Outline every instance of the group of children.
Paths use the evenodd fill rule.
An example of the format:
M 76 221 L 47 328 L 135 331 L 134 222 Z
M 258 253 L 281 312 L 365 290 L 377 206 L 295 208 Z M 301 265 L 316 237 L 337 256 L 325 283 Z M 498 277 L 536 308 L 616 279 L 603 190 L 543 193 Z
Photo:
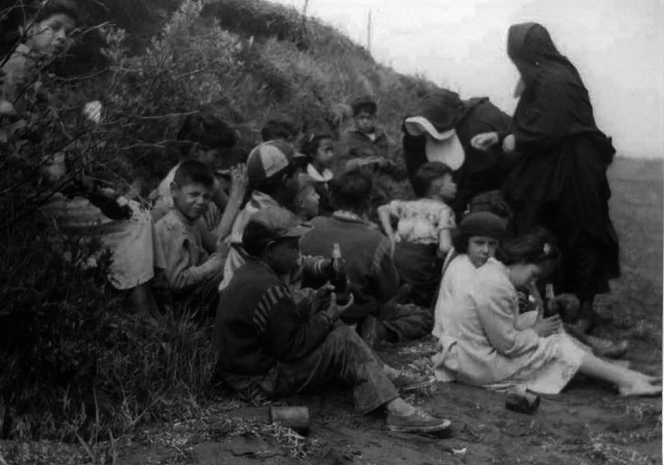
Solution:
M 261 130 L 262 142 L 249 153 L 244 163 L 229 167 L 225 155 L 236 143 L 234 131 L 210 112 L 188 115 L 177 137 L 181 158 L 150 196 L 150 212 L 133 200 L 91 192 L 73 197 L 56 196 L 43 210 L 65 234 L 81 233 L 79 224 L 98 235 L 113 254 L 111 281 L 119 289 L 128 289 L 140 314 L 159 317 L 152 291 L 157 287 L 171 295 L 174 306 L 196 312 L 203 322 L 215 317 L 213 336 L 218 355 L 216 375 L 237 393 L 252 398 L 289 396 L 337 378 L 353 386 L 356 409 L 363 414 L 385 407 L 389 430 L 426 433 L 448 428 L 450 422 L 413 406 L 400 397 L 402 392 L 428 385 L 432 380 L 403 373 L 382 362 L 371 350 L 375 343 L 415 340 L 431 333 L 442 274 L 454 256 L 478 249 L 488 256 L 494 244 L 475 244 L 478 235 L 468 237 L 463 250 L 453 240 L 459 213 L 450 207 L 457 197 L 458 168 L 436 160 L 409 165 L 409 176 L 416 199 L 388 199 L 374 212 L 376 170 L 392 166 L 388 137 L 376 124 L 377 103 L 365 95 L 352 102 L 354 126 L 336 141 L 329 128 L 317 128 L 302 136 L 294 123 L 278 119 L 269 120 Z M 42 39 L 58 47 L 76 21 L 75 11 L 62 6 L 36 17 L 28 45 L 33 52 L 43 46 Z M 496 195 L 486 194 L 473 198 L 470 211 L 487 211 L 509 221 L 509 208 Z M 20 48 L 5 72 L 9 77 L 2 89 L 2 98 L 9 102 L 28 52 Z M 348 299 L 329 284 L 333 276 L 338 283 L 341 265 L 349 292 Z M 421 118 L 405 122 L 422 124 Z

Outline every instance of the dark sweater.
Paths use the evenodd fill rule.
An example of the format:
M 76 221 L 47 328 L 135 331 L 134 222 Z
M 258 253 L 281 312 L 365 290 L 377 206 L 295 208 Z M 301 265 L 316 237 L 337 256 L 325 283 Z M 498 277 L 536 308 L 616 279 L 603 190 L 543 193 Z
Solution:
M 329 316 L 323 312 L 312 315 L 310 308 L 306 305 L 296 306 L 289 289 L 268 266 L 257 260 L 251 259 L 238 269 L 221 297 L 215 322 L 214 339 L 218 355 L 218 364 L 221 369 L 229 374 L 250 376 L 266 374 L 279 360 L 292 361 L 303 357 L 321 345 L 331 330 L 333 325 Z
M 393 261 L 389 239 L 370 224 L 361 220 L 341 217 L 336 214 L 331 217 L 318 217 L 311 221 L 315 228 L 302 237 L 300 244 L 303 254 L 312 255 L 329 256 L 332 251 L 334 243 L 339 243 L 342 256 L 346 262 L 347 271 L 350 282 L 350 289 L 354 296 L 354 305 L 343 314 L 342 319 L 351 324 L 360 321 L 369 314 L 377 314 L 381 304 L 391 299 L 398 291 L 399 278 Z

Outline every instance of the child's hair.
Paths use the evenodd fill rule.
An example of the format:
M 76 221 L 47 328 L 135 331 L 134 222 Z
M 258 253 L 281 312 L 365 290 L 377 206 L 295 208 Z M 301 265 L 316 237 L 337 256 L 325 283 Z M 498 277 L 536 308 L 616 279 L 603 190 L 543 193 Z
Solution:
M 375 100 L 369 95 L 365 95 L 358 98 L 354 100 L 351 104 L 352 111 L 354 116 L 356 116 L 362 112 L 365 111 L 374 116 L 377 112 L 377 104 Z
M 184 121 L 177 135 L 177 139 L 180 143 L 180 150 L 185 157 L 190 155 L 192 147 L 197 144 L 205 148 L 225 148 L 229 149 L 235 146 L 237 140 L 234 132 L 226 123 L 216 116 L 206 110 L 198 113 L 187 116 Z
M 557 260 L 560 256 L 560 251 L 558 247 L 554 236 L 547 230 L 540 227 L 536 227 L 528 233 L 517 237 L 501 244 L 497 252 L 497 258 L 506 265 L 509 265 L 517 263 L 538 264 L 551 260 Z
M 78 9 L 76 3 L 72 0 L 51 0 L 42 7 L 37 10 L 34 19 L 35 22 L 40 22 L 47 19 L 52 16 L 58 14 L 63 14 L 69 16 L 76 22 L 78 21 Z
M 181 186 L 194 183 L 201 184 L 207 188 L 213 188 L 215 184 L 215 179 L 213 174 L 209 167 L 204 163 L 194 159 L 190 159 L 182 162 L 178 167 L 174 176 L 174 182 Z
M 364 212 L 369 206 L 373 183 L 371 175 L 364 170 L 359 169 L 346 172 L 328 182 L 329 186 L 335 208 L 357 212 Z
M 309 135 L 307 137 L 300 147 L 300 152 L 301 152 L 309 157 L 309 160 L 313 160 L 318 150 L 321 141 L 325 139 L 332 139 L 332 134 L 325 131 L 321 130 L 313 132 Z
M 315 191 L 316 187 L 316 181 L 310 176 L 306 174 L 299 174 L 295 179 L 297 191 L 296 195 L 291 198 L 288 203 L 284 207 L 290 211 L 297 214 L 300 209 L 300 203 L 305 194 L 311 190 Z
M 21 30 L 33 22 L 36 23 L 43 21 L 56 14 L 64 14 L 70 17 L 77 23 L 79 19 L 77 3 L 72 0 L 51 0 L 42 6 L 36 2 L 30 4 L 26 1 L 24 6 L 19 2 L 13 7 L 5 8 L 0 15 L 0 62 L 3 57 L 12 52 L 16 43 L 25 38 L 25 31 L 21 34 Z
M 289 141 L 296 137 L 299 131 L 293 122 L 284 118 L 276 118 L 267 121 L 261 130 L 261 135 L 263 142 L 281 139 Z
M 505 201 L 498 190 L 494 190 L 478 194 L 472 198 L 468 208 L 469 213 L 485 211 L 492 213 L 508 221 L 512 221 L 513 213 L 509 206 Z
M 451 176 L 453 172 L 451 168 L 445 163 L 435 161 L 433 162 L 428 162 L 422 165 L 417 171 L 412 180 L 412 184 L 414 192 L 417 197 L 425 197 L 428 195 L 431 184 L 437 179 L 441 178 L 448 175 Z

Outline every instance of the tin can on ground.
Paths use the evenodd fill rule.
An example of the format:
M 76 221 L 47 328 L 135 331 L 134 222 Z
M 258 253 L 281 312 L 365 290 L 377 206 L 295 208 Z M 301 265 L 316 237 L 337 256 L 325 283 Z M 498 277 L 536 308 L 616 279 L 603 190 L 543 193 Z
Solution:
M 302 436 L 308 435 L 310 428 L 310 419 L 309 412 L 307 407 L 289 406 L 276 407 L 272 406 L 269 410 L 270 423 L 277 423 L 290 428 Z
M 540 398 L 538 395 L 522 390 L 512 390 L 507 393 L 505 404 L 507 409 L 517 412 L 531 415 L 536 412 L 540 404 Z

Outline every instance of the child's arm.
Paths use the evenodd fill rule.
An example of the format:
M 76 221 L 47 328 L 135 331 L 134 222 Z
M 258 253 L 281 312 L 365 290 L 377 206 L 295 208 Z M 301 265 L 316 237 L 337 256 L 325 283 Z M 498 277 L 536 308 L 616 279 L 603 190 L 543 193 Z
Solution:
M 440 231 L 439 238 L 439 243 L 438 256 L 443 259 L 449 252 L 452 248 L 451 229 L 445 228 Z
M 230 193 L 224 212 L 219 224 L 215 230 L 214 235 L 218 243 L 223 242 L 226 237 L 231 233 L 233 225 L 241 208 L 248 184 L 246 165 L 239 164 L 231 168 L 231 173 L 232 181 Z
M 266 343 L 276 357 L 281 360 L 296 360 L 302 358 L 321 345 L 333 327 L 332 317 L 325 312 L 321 312 L 313 315 L 296 305 L 287 286 L 281 283 L 267 290 L 256 308 L 253 320 L 258 327 L 259 333 L 262 333 Z
M 453 211 L 447 205 L 443 205 L 439 215 L 438 223 L 440 228 L 439 237 L 439 243 L 438 256 L 443 259 L 453 247 L 452 243 L 451 231 L 456 228 Z
M 202 265 L 192 265 L 189 239 L 175 226 L 171 224 L 166 224 L 163 220 L 158 223 L 156 227 L 163 249 L 166 262 L 165 274 L 171 290 L 184 290 L 194 286 L 221 272 L 228 254 L 228 249 L 213 254 Z
M 394 244 L 399 241 L 398 235 L 396 235 L 391 223 L 392 217 L 398 217 L 395 213 L 393 207 L 391 209 L 392 203 L 386 205 L 380 206 L 377 210 L 380 222 L 387 236 L 392 244 Z

